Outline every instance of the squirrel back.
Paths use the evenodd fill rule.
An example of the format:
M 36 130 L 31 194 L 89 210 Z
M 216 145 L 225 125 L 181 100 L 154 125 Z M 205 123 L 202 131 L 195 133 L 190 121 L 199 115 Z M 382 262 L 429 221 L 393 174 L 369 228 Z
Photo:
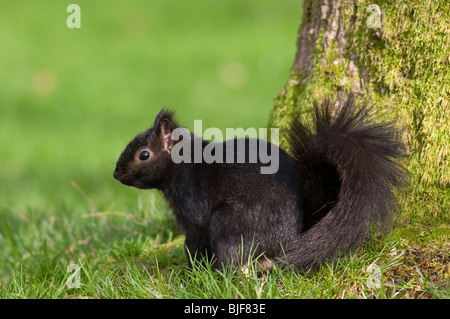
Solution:
M 246 155 L 244 163 L 208 162 L 174 162 L 171 157 L 185 137 L 194 146 L 196 137 L 190 134 L 182 138 L 174 132 L 179 127 L 172 112 L 163 110 L 157 115 L 153 127 L 135 137 L 124 150 L 117 163 L 114 177 L 125 185 L 141 188 L 156 188 L 162 191 L 174 213 L 178 224 L 186 235 L 185 246 L 188 261 L 204 257 L 215 261 L 214 266 L 221 267 L 229 261 L 245 264 L 250 254 L 255 254 L 263 267 L 270 268 L 265 258 L 280 265 L 288 263 L 300 270 L 308 270 L 333 259 L 364 242 L 368 237 L 372 224 L 388 226 L 395 212 L 394 187 L 400 187 L 404 177 L 404 170 L 395 160 L 401 156 L 401 144 L 396 139 L 396 128 L 388 122 L 375 122 L 368 106 L 357 107 L 352 96 L 335 113 L 329 101 L 320 106 L 315 105 L 312 129 L 294 118 L 288 134 L 291 156 L 281 149 L 266 141 L 257 140 L 257 147 L 279 152 L 279 168 L 274 174 L 260 174 L 260 168 L 265 165 L 259 160 L 251 163 Z M 229 150 L 238 151 L 237 140 L 214 144 L 202 140 L 200 144 L 202 149 L 223 149 L 223 160 Z M 248 154 L 254 140 L 246 138 L 242 148 Z

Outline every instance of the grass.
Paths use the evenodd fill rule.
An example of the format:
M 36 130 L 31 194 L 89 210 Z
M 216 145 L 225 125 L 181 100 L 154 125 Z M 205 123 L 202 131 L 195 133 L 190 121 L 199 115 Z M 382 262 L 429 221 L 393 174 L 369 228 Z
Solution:
M 442 280 L 449 277 L 444 254 L 434 261 L 437 251 L 446 252 L 436 239 L 443 234 L 434 229 L 416 233 L 425 243 L 437 243 L 425 251 L 419 246 L 399 240 L 402 236 L 398 232 L 382 239 L 373 238 L 367 246 L 312 274 L 300 274 L 275 270 L 270 275 L 246 276 L 212 271 L 210 266 L 187 269 L 183 248 L 183 238 L 166 203 L 158 191 L 141 191 L 125 187 L 112 179 L 113 165 L 127 142 L 137 133 L 152 125 L 153 117 L 161 107 L 168 106 L 176 111 L 181 122 L 189 127 L 194 119 L 204 119 L 203 127 L 265 127 L 273 98 L 286 81 L 295 51 L 295 39 L 301 13 L 301 4 L 296 0 L 283 1 L 265 0 L 213 2 L 209 1 L 129 1 L 122 3 L 80 0 L 82 27 L 78 30 L 70 30 L 65 26 L 67 1 L 49 1 L 29 2 L 25 7 L 12 0 L 3 0 L 0 15 L 0 71 L 0 240 L 0 298 L 387 298 L 448 298 L 448 285 Z M 366 286 L 372 274 L 366 268 L 373 264 L 379 266 L 382 275 L 379 288 Z M 76 274 L 68 269 L 71 264 L 79 268 L 79 288 L 66 286 Z
M 252 271 L 248 276 L 238 273 L 214 271 L 209 264 L 203 265 L 196 264 L 192 270 L 187 269 L 183 246 L 184 237 L 177 232 L 172 215 L 165 202 L 158 193 L 152 191 L 150 196 L 143 196 L 127 213 L 115 211 L 103 212 L 96 211 L 89 199 L 83 196 L 84 208 L 70 215 L 44 218 L 42 214 L 30 214 L 30 219 L 18 222 L 17 232 L 2 240 L 5 247 L 9 247 L 8 256 L 9 276 L 2 278 L 1 298 L 191 298 L 294 298 L 449 298 L 448 282 L 441 279 L 449 276 L 449 269 L 444 266 L 449 250 L 437 245 L 434 250 L 426 251 L 412 247 L 404 240 L 374 238 L 363 247 L 347 255 L 330 265 L 324 265 L 315 273 L 303 274 L 277 269 L 268 274 L 258 275 Z M 68 283 L 75 283 L 69 278 L 73 273 L 67 269 L 73 264 L 80 268 L 79 287 L 68 288 Z M 11 228 L 14 221 L 10 218 L 4 227 Z

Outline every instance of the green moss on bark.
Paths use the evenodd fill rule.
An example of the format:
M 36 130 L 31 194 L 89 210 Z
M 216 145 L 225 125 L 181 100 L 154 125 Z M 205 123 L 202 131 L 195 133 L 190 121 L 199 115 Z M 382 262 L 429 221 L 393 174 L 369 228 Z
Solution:
M 270 126 L 280 128 L 281 135 L 280 146 L 287 147 L 282 134 L 287 125 L 287 114 L 308 118 L 313 101 L 320 101 L 325 98 L 334 98 L 348 90 L 359 93 L 369 99 L 391 119 L 396 119 L 404 129 L 403 137 L 410 155 L 406 163 L 411 175 L 411 187 L 406 198 L 402 198 L 401 207 L 404 221 L 434 224 L 439 223 L 450 224 L 450 102 L 450 30 L 448 26 L 450 19 L 450 3 L 446 0 L 426 0 L 422 1 L 377 1 L 384 13 L 380 38 L 379 30 L 367 27 L 367 7 L 374 1 L 355 1 L 354 5 L 347 2 L 338 3 L 339 11 L 337 17 L 331 3 L 328 16 L 322 11 L 322 24 L 314 44 L 314 52 L 311 56 L 312 66 L 309 72 L 295 72 L 295 64 L 287 83 L 275 100 L 270 120 Z M 330 29 L 337 20 L 340 24 L 334 37 Z M 302 36 L 302 28 L 309 26 L 304 22 L 298 35 Z M 312 6 L 314 1 L 306 1 L 305 6 Z

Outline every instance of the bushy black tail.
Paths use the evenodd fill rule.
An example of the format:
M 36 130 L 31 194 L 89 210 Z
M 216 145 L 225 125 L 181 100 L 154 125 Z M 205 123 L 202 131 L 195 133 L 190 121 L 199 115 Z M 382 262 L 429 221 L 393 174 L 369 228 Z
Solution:
M 338 110 L 334 110 L 330 101 L 321 106 L 315 106 L 313 112 L 313 127 L 309 128 L 298 120 L 293 120 L 289 138 L 290 147 L 305 189 L 306 207 L 305 226 L 307 230 L 287 246 L 282 261 L 286 261 L 300 270 L 311 270 L 326 261 L 331 261 L 340 255 L 360 245 L 367 239 L 372 225 L 384 228 L 388 227 L 397 208 L 393 188 L 402 186 L 406 172 L 396 160 L 402 156 L 402 145 L 396 138 L 396 130 L 392 123 L 376 122 L 368 106 L 357 107 L 354 99 L 351 95 Z

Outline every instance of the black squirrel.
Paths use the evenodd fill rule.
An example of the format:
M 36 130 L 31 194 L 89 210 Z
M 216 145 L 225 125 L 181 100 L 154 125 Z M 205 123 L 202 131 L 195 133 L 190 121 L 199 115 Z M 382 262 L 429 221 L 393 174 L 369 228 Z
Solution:
M 389 225 L 396 211 L 396 201 L 393 189 L 401 187 L 405 178 L 405 170 L 397 159 L 403 156 L 402 145 L 397 138 L 397 130 L 391 122 L 377 121 L 366 102 L 359 107 L 354 97 L 349 96 L 336 111 L 330 101 L 314 105 L 312 127 L 293 117 L 287 136 L 291 157 L 282 149 L 262 140 L 257 140 L 258 149 L 264 147 L 278 153 L 279 168 L 274 174 L 261 174 L 260 168 L 266 165 L 258 158 L 256 162 L 248 160 L 252 139 L 244 139 L 245 162 L 174 162 L 171 156 L 173 150 L 185 137 L 174 136 L 175 129 L 180 128 L 174 118 L 174 113 L 163 109 L 156 117 L 153 127 L 135 137 L 124 150 L 117 162 L 114 177 L 123 184 L 143 189 L 156 188 L 162 191 L 175 215 L 177 223 L 185 233 L 185 247 L 189 266 L 191 267 L 190 256 L 211 258 L 214 262 L 214 267 L 221 268 L 228 262 L 238 262 L 242 267 L 251 253 L 258 257 L 263 268 L 270 268 L 274 265 L 293 265 L 297 270 L 308 271 L 327 261 L 331 262 L 341 254 L 359 246 L 368 238 L 372 225 L 385 226 Z M 234 160 L 240 150 L 236 139 L 215 145 L 216 151 L 223 147 L 223 160 L 230 151 L 234 151 Z M 202 150 L 211 145 L 208 141 L 200 140 Z M 191 144 L 197 138 L 190 132 Z

